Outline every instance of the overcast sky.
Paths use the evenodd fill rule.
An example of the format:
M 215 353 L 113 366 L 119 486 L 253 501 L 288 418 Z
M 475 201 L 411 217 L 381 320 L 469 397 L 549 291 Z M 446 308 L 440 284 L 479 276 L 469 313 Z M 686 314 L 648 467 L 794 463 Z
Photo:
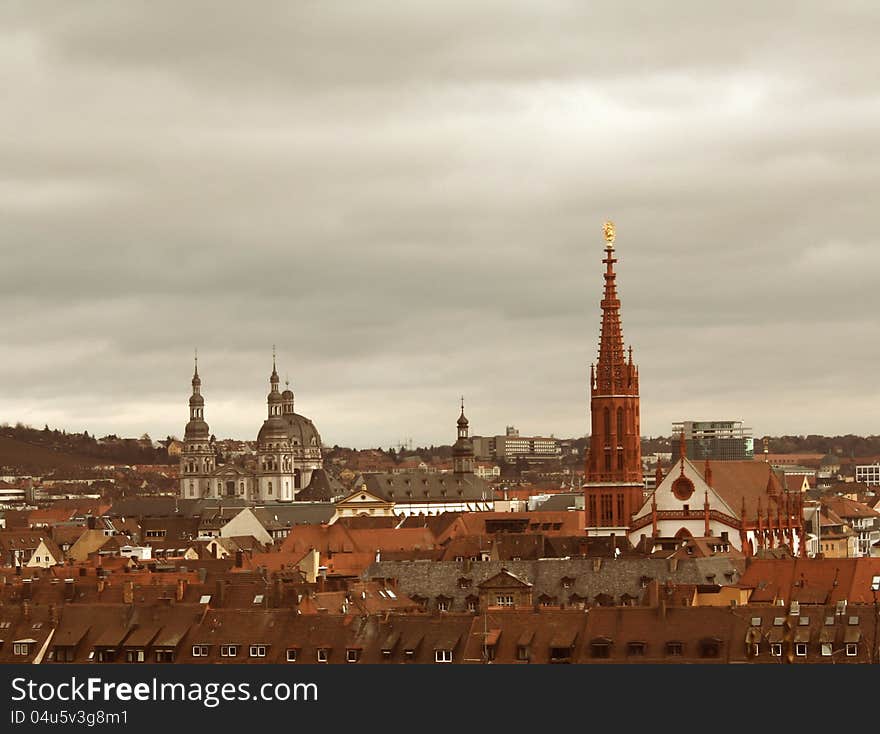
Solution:
M 187 418 L 193 348 L 198 346 L 207 420 L 217 437 L 254 438 L 265 415 L 272 345 L 296 395 L 296 410 L 314 419 L 327 445 L 386 446 L 409 437 L 417 444 L 451 443 L 461 393 L 475 434 L 493 435 L 513 423 L 524 433 L 576 436 L 587 431 L 587 376 L 598 345 L 603 220 L 616 221 L 624 336 L 640 366 L 643 434 L 668 434 L 674 419 L 741 419 L 757 433 L 877 433 L 880 420 L 878 305 L 880 133 L 875 2 L 721 4 L 698 2 L 285 2 L 4 3 L 0 12 L 0 354 L 0 419 L 98 433 L 181 435 Z

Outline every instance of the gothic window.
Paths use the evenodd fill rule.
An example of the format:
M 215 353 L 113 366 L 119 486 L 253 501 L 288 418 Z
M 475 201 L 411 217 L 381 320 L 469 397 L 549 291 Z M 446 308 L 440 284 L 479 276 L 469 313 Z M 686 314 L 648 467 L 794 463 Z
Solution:
M 617 407 L 617 437 L 619 442 L 625 434 L 624 419 L 624 412 L 622 407 Z
M 605 470 L 607 471 L 611 471 L 611 456 L 609 452 L 605 452 Z
M 610 410 L 606 407 L 603 412 L 604 422 L 604 434 L 606 439 L 610 439 L 611 431 L 611 425 Z
M 612 497 L 608 494 L 604 494 L 600 496 L 601 510 L 601 516 L 600 520 L 602 525 L 611 525 L 613 519 L 612 514 Z
M 624 470 L 624 453 L 622 449 L 617 451 L 617 466 L 618 470 Z
M 273 494 L 273 485 L 271 481 L 269 482 L 268 483 L 268 494 L 271 495 Z

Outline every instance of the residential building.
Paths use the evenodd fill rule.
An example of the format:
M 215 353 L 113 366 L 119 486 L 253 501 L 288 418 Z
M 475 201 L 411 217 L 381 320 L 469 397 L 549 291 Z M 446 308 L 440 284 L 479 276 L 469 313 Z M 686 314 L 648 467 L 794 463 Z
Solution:
M 461 412 L 456 425 L 458 438 L 453 446 L 453 473 L 427 473 L 419 471 L 407 473 L 378 473 L 365 475 L 362 488 L 363 492 L 371 497 L 373 502 L 392 503 L 395 515 L 439 515 L 446 512 L 466 512 L 491 511 L 494 507 L 494 492 L 486 481 L 474 474 L 474 454 L 472 442 L 468 435 L 469 424 L 462 402 Z
M 880 486 L 880 462 L 873 464 L 863 464 L 855 466 L 855 482 L 859 483 L 863 483 L 869 486 Z
M 514 464 L 518 461 L 524 461 L 530 463 L 562 458 L 562 445 L 559 439 L 552 436 L 521 436 L 519 430 L 512 426 L 507 426 L 504 435 L 498 435 L 487 437 L 474 435 L 473 440 L 475 456 L 479 459 L 498 461 Z

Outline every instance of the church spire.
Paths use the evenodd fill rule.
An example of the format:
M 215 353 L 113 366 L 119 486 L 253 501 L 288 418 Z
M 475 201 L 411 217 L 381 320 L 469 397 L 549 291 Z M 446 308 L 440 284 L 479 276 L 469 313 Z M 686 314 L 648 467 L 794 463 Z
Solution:
M 638 368 L 633 361 L 632 349 L 625 350 L 616 280 L 615 226 L 607 221 L 604 225 L 604 288 L 601 303 L 601 322 L 597 363 L 591 365 L 590 382 L 590 396 L 591 428 L 587 467 L 586 492 L 587 527 L 599 530 L 603 528 L 628 528 L 633 513 L 641 507 L 643 481 L 641 459 Z
M 279 383 L 280 381 L 279 376 L 277 372 L 276 365 L 276 349 L 273 343 L 272 354 L 273 368 L 270 377 L 270 383 L 272 392 L 278 392 Z
M 194 354 L 194 372 L 192 380 L 193 395 L 197 395 L 200 394 L 200 390 L 201 382 L 200 377 L 198 371 L 198 352 L 196 347 Z

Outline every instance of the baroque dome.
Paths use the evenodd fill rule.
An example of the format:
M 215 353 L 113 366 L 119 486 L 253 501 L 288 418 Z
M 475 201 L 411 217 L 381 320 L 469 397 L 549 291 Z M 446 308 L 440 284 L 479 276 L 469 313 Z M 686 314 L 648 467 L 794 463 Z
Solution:
M 306 417 L 296 413 L 284 417 L 284 420 L 287 425 L 287 435 L 291 443 L 296 446 L 311 447 L 321 448 L 321 438 L 313 422 Z

